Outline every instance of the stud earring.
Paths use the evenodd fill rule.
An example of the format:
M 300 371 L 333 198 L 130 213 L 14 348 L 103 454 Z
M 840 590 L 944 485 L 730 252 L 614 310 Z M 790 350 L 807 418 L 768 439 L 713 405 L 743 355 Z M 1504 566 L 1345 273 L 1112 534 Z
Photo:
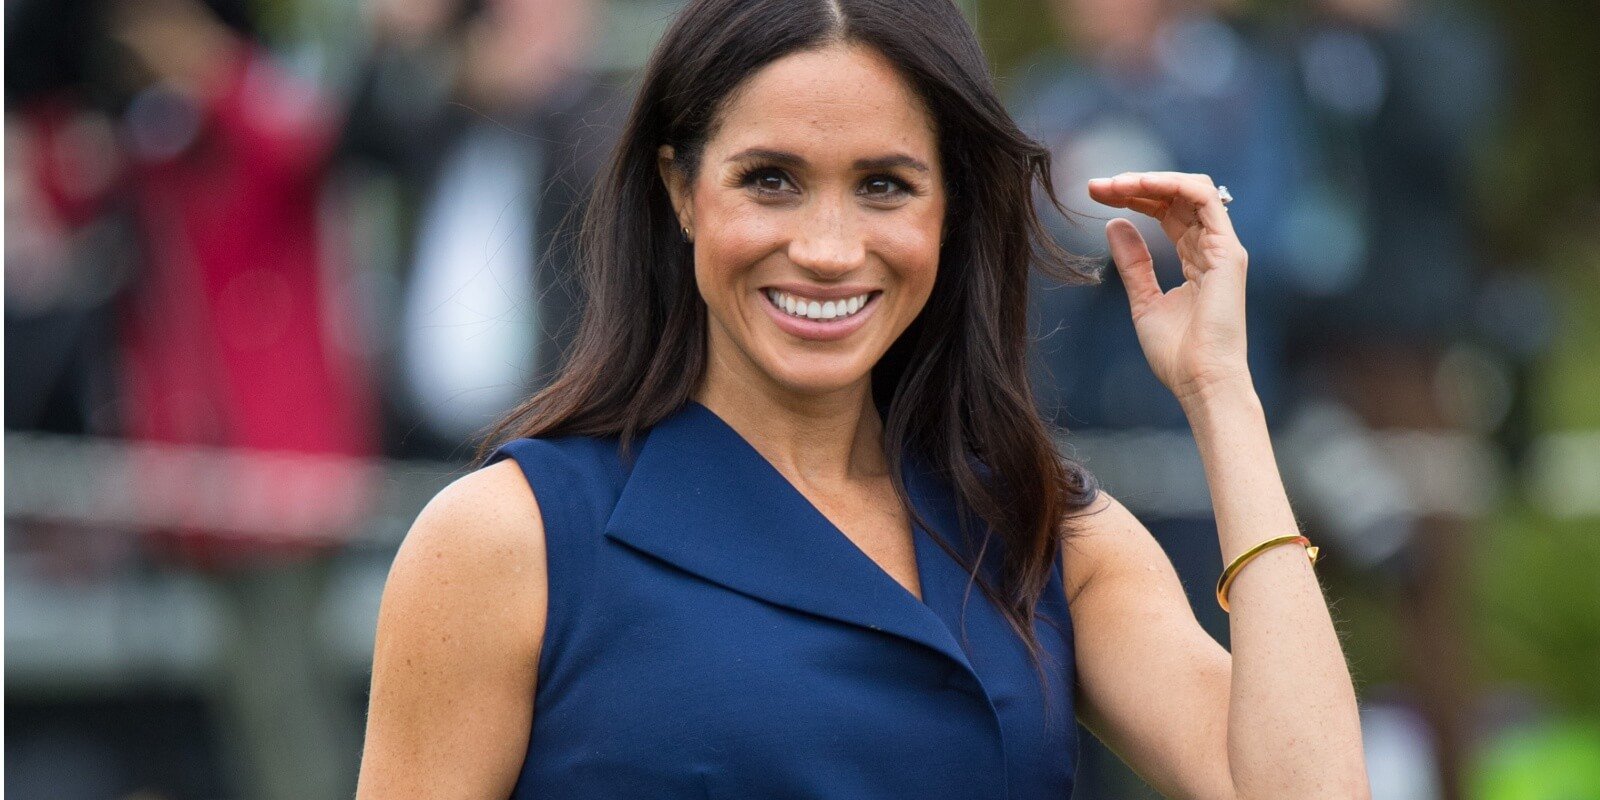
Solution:
M 686 226 L 681 227 L 681 237 L 683 242 L 688 243 L 692 241 L 688 230 Z

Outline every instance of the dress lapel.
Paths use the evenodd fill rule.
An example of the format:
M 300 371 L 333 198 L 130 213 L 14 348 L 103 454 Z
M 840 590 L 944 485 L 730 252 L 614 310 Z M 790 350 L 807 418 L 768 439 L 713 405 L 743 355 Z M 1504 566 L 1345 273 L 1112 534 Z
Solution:
M 607 536 L 720 585 L 776 604 L 911 640 L 941 653 L 972 672 L 972 664 L 951 630 L 959 619 L 967 577 L 961 567 L 920 529 L 913 533 L 924 601 L 920 602 L 851 541 L 732 427 L 704 406 L 693 401 L 653 427 L 638 450 L 632 470 L 606 527 Z M 935 528 L 955 522 L 936 497 L 938 486 L 924 470 L 908 462 L 905 476 L 917 507 Z M 940 534 L 955 545 L 954 531 L 941 529 Z

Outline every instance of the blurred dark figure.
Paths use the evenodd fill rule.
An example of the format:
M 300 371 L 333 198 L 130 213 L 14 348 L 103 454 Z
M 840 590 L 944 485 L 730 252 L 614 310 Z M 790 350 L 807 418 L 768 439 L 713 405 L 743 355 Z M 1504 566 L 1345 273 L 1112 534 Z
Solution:
M 1484 390 L 1511 375 L 1509 358 L 1530 358 L 1541 345 L 1527 341 L 1551 315 L 1538 288 L 1508 277 L 1487 284 L 1471 231 L 1470 181 L 1473 151 L 1497 121 L 1506 90 L 1495 34 L 1463 6 L 1392 0 L 1318 0 L 1289 38 L 1304 104 L 1310 110 L 1322 162 L 1320 195 L 1340 224 L 1306 229 L 1307 243 L 1328 257 L 1321 272 L 1328 277 L 1297 313 L 1292 342 L 1304 384 L 1321 409 L 1303 431 L 1329 451 L 1351 452 L 1362 440 L 1363 429 L 1424 431 L 1468 451 L 1489 449 L 1486 434 L 1503 424 L 1508 409 L 1502 392 Z M 1464 619 L 1471 524 L 1491 500 L 1494 488 L 1481 482 L 1470 458 L 1433 457 L 1420 445 L 1371 470 L 1310 471 L 1305 476 L 1309 503 L 1338 509 L 1321 515 L 1388 594 L 1403 626 L 1401 668 L 1433 736 L 1438 797 L 1462 798 L 1473 692 Z
M 114 301 L 129 280 L 131 233 L 124 217 L 78 203 L 83 194 L 100 194 L 120 167 L 111 121 L 105 116 L 61 101 L 40 101 L 6 111 L 5 142 L 5 429 L 72 434 L 111 434 L 116 428 L 113 317 Z
M 361 336 L 349 327 L 360 317 L 337 256 L 323 244 L 321 190 L 336 130 L 329 108 L 311 89 L 290 79 L 254 41 L 242 0 L 79 0 L 60 2 L 9 3 L 10 38 L 39 59 L 24 69 L 15 119 L 21 118 L 22 163 L 7 173 L 33 178 L 8 221 L 27 220 L 29 233 L 102 227 L 126 231 L 120 257 L 106 257 L 93 247 L 52 248 L 37 234 L 7 252 L 7 284 L 27 287 L 34 302 L 72 272 L 94 274 L 83 299 L 95 301 L 94 287 L 123 281 L 108 327 L 116 353 L 110 413 L 94 403 L 81 429 L 122 435 L 141 445 L 128 465 L 136 495 L 163 519 L 194 520 L 143 532 L 147 555 L 166 566 L 194 570 L 205 582 L 221 619 L 217 669 L 206 688 L 240 796 L 266 798 L 336 797 L 352 790 L 359 743 L 358 711 L 335 689 L 316 626 L 330 561 L 367 515 L 368 481 L 353 460 L 373 454 L 377 444 Z M 227 457 L 200 460 L 163 456 L 152 444 L 204 448 Z M 20 363 L 49 361 L 42 336 Z M 53 425 L 50 400 L 37 400 L 36 424 Z M 315 457 L 338 468 L 311 470 L 295 458 Z M 35 397 L 51 397 L 23 376 L 18 382 Z M 80 231 L 60 238 L 85 245 L 93 241 Z
M 592 179 L 612 145 L 626 101 L 622 93 L 589 62 L 597 50 L 598 6 L 590 0 L 372 0 L 369 9 L 374 41 L 350 108 L 342 149 L 367 176 L 388 174 L 398 197 L 401 250 L 394 255 L 392 295 L 384 310 L 393 339 L 383 342 L 387 451 L 395 456 L 458 460 L 475 433 L 549 380 L 571 336 L 580 300 L 572 241 Z
M 130 278 L 132 234 L 127 217 L 115 202 L 107 202 L 121 178 L 123 159 L 106 93 L 91 90 L 97 2 L 87 0 L 32 1 L 6 4 L 5 138 L 6 237 L 5 250 L 5 425 L 7 430 L 37 430 L 58 433 L 112 433 L 118 426 L 115 404 L 114 303 Z
M 1312 164 L 1300 144 L 1303 121 L 1297 116 L 1292 70 L 1257 47 L 1232 23 L 1206 6 L 1169 0 L 1058 0 L 1053 5 L 1058 25 L 1070 41 L 1069 55 L 1053 54 L 1032 67 L 1017 103 L 1019 121 L 1053 151 L 1055 184 L 1077 221 L 1055 220 L 1059 240 L 1074 253 L 1105 253 L 1104 219 L 1125 215 L 1141 228 L 1156 258 L 1158 275 L 1167 289 L 1183 281 L 1175 252 L 1153 219 L 1095 204 L 1087 198 L 1086 179 L 1133 170 L 1173 170 L 1208 174 L 1238 199 L 1228 208 L 1251 257 L 1249 313 L 1251 369 L 1270 421 L 1284 407 L 1288 392 L 1283 343 L 1292 303 L 1309 279 L 1294 247 L 1293 226 L 1303 207 L 1302 186 Z M 1035 390 L 1047 417 L 1083 438 L 1069 440 L 1108 486 L 1143 519 L 1174 562 L 1198 620 L 1220 643 L 1228 644 L 1228 620 L 1214 598 L 1214 585 L 1222 567 L 1215 523 L 1195 446 L 1179 403 L 1150 372 L 1128 315 L 1127 297 L 1113 269 L 1106 271 L 1106 283 L 1094 288 L 1064 288 L 1037 282 L 1033 292 Z M 1099 740 L 1084 735 L 1083 785 L 1089 797 L 1155 797 Z

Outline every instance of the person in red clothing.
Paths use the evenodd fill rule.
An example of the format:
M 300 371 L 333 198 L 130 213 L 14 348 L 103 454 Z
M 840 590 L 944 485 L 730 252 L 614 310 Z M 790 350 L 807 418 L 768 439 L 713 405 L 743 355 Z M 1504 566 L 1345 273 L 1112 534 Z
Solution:
M 142 0 L 114 6 L 112 30 L 141 83 L 124 112 L 123 134 L 128 153 L 127 193 L 142 243 L 144 271 L 128 301 L 121 329 L 125 375 L 125 433 L 134 440 L 211 445 L 250 452 L 369 456 L 377 449 L 371 391 L 361 363 L 356 314 L 318 227 L 322 180 L 338 120 L 310 89 L 289 80 L 259 48 L 230 31 L 193 0 Z M 202 568 L 224 568 L 243 559 L 305 557 L 337 543 L 362 515 L 365 483 L 359 469 L 320 472 L 317 480 L 297 480 L 295 469 L 274 469 L 243 459 L 237 475 L 204 468 L 191 477 L 211 491 L 193 491 L 197 501 L 213 504 L 194 527 L 158 534 L 152 544 Z M 232 523 L 233 531 L 213 529 L 217 519 Z

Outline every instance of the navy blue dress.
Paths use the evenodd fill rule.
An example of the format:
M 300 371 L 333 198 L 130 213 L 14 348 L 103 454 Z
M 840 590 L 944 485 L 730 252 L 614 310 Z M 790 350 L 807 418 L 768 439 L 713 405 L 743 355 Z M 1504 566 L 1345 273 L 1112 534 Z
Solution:
M 615 438 L 573 436 L 515 440 L 498 448 L 485 463 L 515 458 L 536 494 L 545 527 L 550 608 L 540 656 L 530 748 L 512 797 L 532 800 L 623 800 L 629 798 L 816 800 L 1068 800 L 1073 787 L 1078 745 L 1072 702 L 1074 671 L 1072 631 L 1058 565 L 1038 609 L 1048 691 L 1043 691 L 1022 642 L 953 558 L 917 526 L 913 533 L 923 601 L 904 588 L 841 532 L 730 425 L 692 400 L 639 440 L 631 467 L 619 457 Z M 916 508 L 948 543 L 963 548 L 950 487 L 913 460 L 904 472 Z

